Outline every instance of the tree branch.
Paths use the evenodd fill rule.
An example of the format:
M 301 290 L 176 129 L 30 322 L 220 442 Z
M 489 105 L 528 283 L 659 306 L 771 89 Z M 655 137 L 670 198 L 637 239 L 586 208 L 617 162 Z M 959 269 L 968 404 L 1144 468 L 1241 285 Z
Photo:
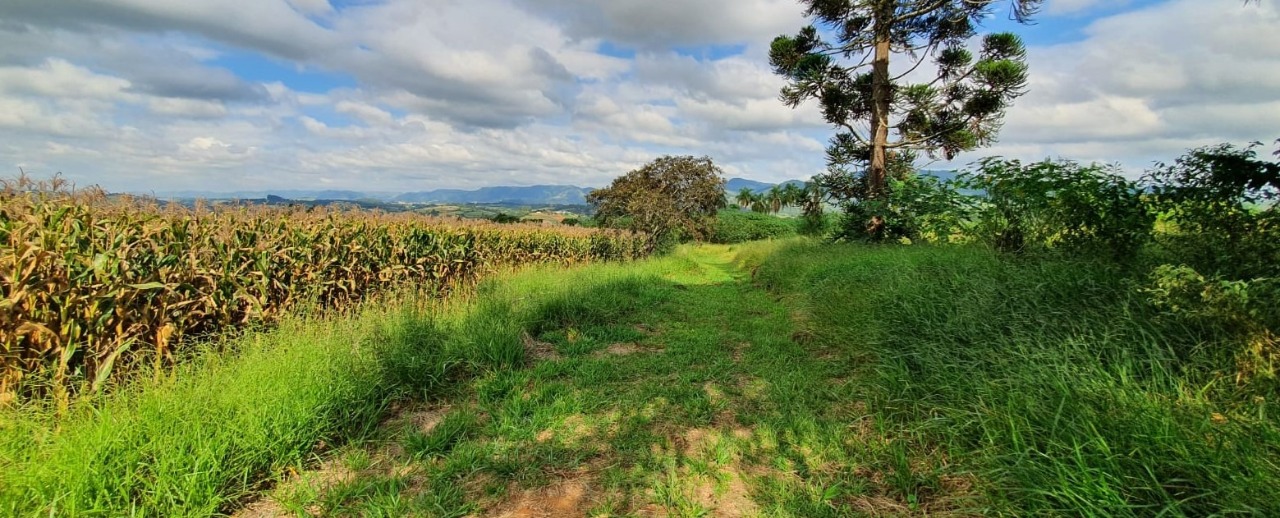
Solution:
M 869 143 L 867 139 L 863 138 L 859 133 L 859 131 L 850 124 L 846 122 L 842 122 L 840 125 L 847 129 L 849 133 L 859 144 L 866 145 Z
M 926 53 L 921 55 L 920 59 L 908 70 L 902 74 L 891 79 L 892 82 L 896 82 L 913 72 L 930 56 Z
M 935 2 L 917 10 L 900 15 L 892 19 L 891 24 L 897 24 L 930 13 L 947 5 L 952 0 L 936 0 Z
M 961 128 L 969 125 L 976 119 L 971 115 L 961 123 L 939 131 L 925 137 L 909 140 L 905 138 L 894 143 L 887 145 L 886 148 L 891 149 L 895 149 L 905 147 L 914 147 L 926 143 L 935 138 L 957 131 L 957 128 Z

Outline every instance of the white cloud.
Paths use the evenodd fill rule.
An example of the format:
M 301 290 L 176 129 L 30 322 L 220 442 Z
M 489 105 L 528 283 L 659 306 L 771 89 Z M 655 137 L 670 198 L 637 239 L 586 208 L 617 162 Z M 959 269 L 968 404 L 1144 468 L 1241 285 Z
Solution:
M 5 93 L 30 95 L 51 98 L 62 98 L 116 100 L 125 98 L 125 92 L 130 86 L 130 82 L 119 78 L 95 73 L 87 69 L 57 58 L 50 58 L 37 67 L 0 67 L 0 92 Z
M 517 0 L 518 5 L 552 18 L 567 20 L 567 32 L 576 38 L 584 39 L 607 38 L 625 45 L 645 49 L 667 49 L 678 46 L 722 45 L 761 42 L 783 33 L 793 33 L 805 24 L 802 5 L 793 0 L 711 0 L 691 1 L 669 0 L 617 0 L 598 2 L 588 2 L 580 0 Z
M 1173 0 L 1156 5 L 1104 18 L 1087 26 L 1083 41 L 1030 49 L 1031 79 L 1029 92 L 1010 109 L 998 146 L 964 155 L 962 161 L 993 153 L 1032 160 L 1052 156 L 1123 163 L 1133 175 L 1157 160 L 1170 160 L 1192 147 L 1225 142 L 1240 144 L 1256 140 L 1269 142 L 1280 136 L 1280 24 L 1280 12 L 1274 3 L 1250 4 Z
M 596 186 L 663 153 L 711 155 L 726 171 L 768 181 L 807 177 L 822 169 L 824 143 L 830 131 L 812 102 L 792 111 L 776 99 L 783 81 L 767 67 L 766 42 L 802 26 L 802 6 L 793 0 L 622 0 L 596 3 L 577 0 L 386 0 L 336 7 L 326 0 L 47 0 L 0 3 L 0 167 L 24 164 L 118 190 L 259 190 L 324 184 L 328 188 L 386 190 L 561 182 Z M 1250 7 L 1197 0 L 1171 0 L 1142 9 L 1095 20 L 1080 41 L 1031 49 L 1031 90 L 1009 111 L 1000 145 L 964 156 L 959 163 L 992 153 L 1031 159 L 1057 155 L 1141 166 L 1200 144 L 1274 139 L 1280 124 L 1280 22 L 1274 3 Z M 300 92 L 279 81 L 253 82 L 220 62 L 246 53 L 279 66 L 322 71 L 353 81 L 324 91 Z M 1055 0 L 1035 32 L 1052 23 L 1055 13 L 1074 17 L 1118 10 L 1116 2 Z M 634 58 L 605 54 L 600 48 L 634 49 Z M 723 58 L 726 48 L 743 51 Z
M 290 6 L 302 14 L 315 16 L 331 14 L 334 10 L 331 4 L 326 0 L 287 0 Z
M 188 118 L 214 118 L 226 116 L 229 112 L 223 102 L 191 99 L 171 98 L 153 98 L 148 101 L 148 106 L 151 111 L 158 115 L 174 116 Z

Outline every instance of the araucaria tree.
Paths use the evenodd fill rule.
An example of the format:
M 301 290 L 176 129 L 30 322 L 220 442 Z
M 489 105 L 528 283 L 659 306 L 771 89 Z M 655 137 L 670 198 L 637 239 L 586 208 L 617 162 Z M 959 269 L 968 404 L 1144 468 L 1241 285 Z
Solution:
M 718 210 L 726 206 L 725 183 L 721 169 L 715 165 L 709 157 L 677 156 L 663 156 L 640 168 L 614 180 L 609 187 L 591 192 L 586 199 L 596 210 L 596 219 L 604 226 L 621 227 L 647 233 L 655 246 L 669 245 L 680 239 L 704 237 L 709 231 Z
M 932 158 L 952 159 L 957 153 L 993 143 L 1005 110 L 1024 90 L 1028 77 L 1022 40 L 1010 32 L 985 35 L 976 55 L 966 47 L 978 24 L 1001 0 L 800 0 L 816 23 L 802 29 L 797 36 L 780 36 L 771 43 L 770 60 L 775 72 L 790 79 L 780 98 L 793 108 L 810 98 L 819 100 L 826 121 L 838 128 L 827 150 L 830 173 L 847 175 L 849 170 L 865 171 L 865 182 L 833 182 L 851 187 L 854 192 L 832 194 L 878 200 L 885 196 L 886 177 L 895 165 L 909 167 L 920 151 Z M 1009 0 L 1011 17 L 1024 23 L 1037 11 L 1043 0 Z M 931 57 L 937 69 L 932 78 L 911 84 L 903 81 Z M 892 73 L 889 60 L 896 56 L 906 60 Z

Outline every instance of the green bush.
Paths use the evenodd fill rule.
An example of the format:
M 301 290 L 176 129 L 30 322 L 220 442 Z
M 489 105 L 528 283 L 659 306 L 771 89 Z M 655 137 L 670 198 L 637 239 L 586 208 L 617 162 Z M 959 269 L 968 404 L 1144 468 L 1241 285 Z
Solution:
M 802 215 L 799 222 L 798 231 L 801 235 L 823 238 L 830 236 L 837 231 L 843 219 L 839 214 L 813 211 Z
M 1020 161 L 989 158 L 981 161 L 978 172 L 962 174 L 960 181 L 964 187 L 982 193 L 972 232 L 980 240 L 992 243 L 998 250 L 1016 252 L 1054 250 L 1094 256 L 1103 255 L 1118 259 L 1132 256 L 1149 238 L 1153 219 L 1142 202 L 1142 193 L 1137 184 L 1122 177 L 1116 167 L 1093 164 L 1085 166 L 1067 160 L 1045 161 L 1024 165 Z
M 799 220 L 791 218 L 783 218 L 766 214 L 729 209 L 720 211 L 717 217 L 709 239 L 711 242 L 724 244 L 790 237 L 797 235 L 799 230 Z
M 1188 265 L 1203 273 L 1224 276 L 1229 279 L 1244 280 L 1262 277 L 1280 277 L 1280 217 L 1274 205 L 1280 194 L 1280 162 L 1265 162 L 1258 159 L 1254 146 L 1240 149 L 1225 144 L 1192 150 L 1169 165 L 1162 164 L 1142 178 L 1150 193 L 1150 207 L 1159 215 L 1162 225 L 1157 237 L 1166 261 Z
M 1235 346 L 1216 349 L 1221 364 L 1231 364 L 1236 383 L 1243 392 L 1274 398 L 1280 391 L 1276 368 L 1280 366 L 1280 342 L 1274 332 L 1280 328 L 1280 216 L 1274 208 L 1280 193 L 1280 162 L 1267 162 L 1257 159 L 1256 145 L 1241 149 L 1225 144 L 1192 150 L 1169 165 L 1161 164 L 1144 176 L 1150 210 L 1159 217 L 1160 224 L 1155 235 L 1156 246 L 1151 256 L 1162 265 L 1154 269 L 1144 290 L 1154 305 L 1168 317 L 1215 332 L 1224 332 L 1236 337 Z
M 844 217 L 839 226 L 837 239 L 880 242 L 887 241 L 902 241 L 949 242 L 960 238 L 970 205 L 969 200 L 952 186 L 935 178 L 911 174 L 902 179 L 893 179 L 888 182 L 886 200 L 855 200 L 844 204 Z

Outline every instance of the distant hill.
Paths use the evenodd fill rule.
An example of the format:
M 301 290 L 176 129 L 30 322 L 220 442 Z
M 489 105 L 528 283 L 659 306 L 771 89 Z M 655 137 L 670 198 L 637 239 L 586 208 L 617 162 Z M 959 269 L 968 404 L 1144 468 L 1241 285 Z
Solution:
M 284 190 L 245 191 L 222 192 L 194 191 L 159 192 L 152 196 L 161 199 L 168 199 L 172 198 L 183 199 L 234 200 L 258 200 L 273 196 L 289 200 L 302 201 L 388 201 L 398 193 L 371 193 L 343 190 L 308 190 L 286 189 Z M 148 195 L 152 193 L 143 193 Z
M 769 183 L 739 178 L 734 178 L 727 181 L 725 189 L 727 192 L 735 194 L 739 192 L 744 188 L 749 189 L 756 193 L 759 193 L 767 191 L 776 185 L 794 184 L 800 187 L 804 186 L 805 182 L 800 180 L 792 180 L 778 184 Z
M 539 185 L 541 186 L 517 187 L 500 186 L 496 187 L 487 187 L 476 190 L 443 189 L 430 191 L 405 193 L 394 197 L 392 201 L 408 203 L 505 203 L 528 204 L 581 205 L 586 203 L 585 196 L 593 189 L 561 185 Z
M 586 205 L 586 195 L 595 189 L 566 185 L 538 185 L 534 186 L 502 186 L 486 187 L 474 190 L 450 189 L 398 193 L 392 192 L 366 192 L 343 190 L 313 190 L 299 189 L 223 192 L 189 191 L 158 193 L 154 195 L 157 199 L 264 200 L 299 202 L 304 201 L 321 203 L 346 201 L 372 205 L 387 203 L 420 204 L 488 204 L 539 205 Z M 739 178 L 727 180 L 726 191 L 735 194 L 743 188 L 748 188 L 755 192 L 765 192 L 777 184 Z M 798 179 L 782 183 L 803 186 L 804 182 Z
M 727 191 L 735 193 L 744 188 L 750 189 L 755 192 L 758 192 L 767 190 L 774 185 L 774 184 L 739 178 L 734 178 L 727 181 L 725 189 Z
M 919 175 L 933 177 L 944 182 L 953 180 L 958 176 L 959 172 L 955 170 L 921 170 Z

